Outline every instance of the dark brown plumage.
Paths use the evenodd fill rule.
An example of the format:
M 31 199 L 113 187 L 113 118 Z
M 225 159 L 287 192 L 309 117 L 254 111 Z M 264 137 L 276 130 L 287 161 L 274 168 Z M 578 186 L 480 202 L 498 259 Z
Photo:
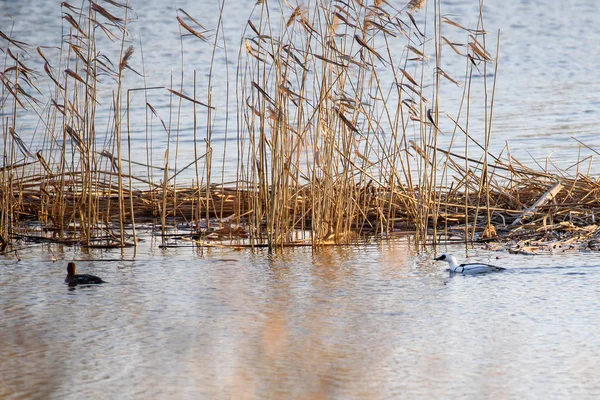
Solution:
M 67 269 L 67 275 L 65 279 L 65 282 L 72 286 L 79 284 L 83 285 L 96 284 L 107 283 L 99 277 L 93 275 L 85 274 L 76 274 L 76 267 L 74 262 L 69 262 Z

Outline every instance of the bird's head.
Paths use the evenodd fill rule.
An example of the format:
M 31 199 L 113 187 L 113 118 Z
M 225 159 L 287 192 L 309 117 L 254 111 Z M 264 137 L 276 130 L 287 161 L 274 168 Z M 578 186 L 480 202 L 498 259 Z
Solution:
M 67 268 L 68 276 L 72 276 L 76 274 L 76 266 L 74 262 L 69 262 Z

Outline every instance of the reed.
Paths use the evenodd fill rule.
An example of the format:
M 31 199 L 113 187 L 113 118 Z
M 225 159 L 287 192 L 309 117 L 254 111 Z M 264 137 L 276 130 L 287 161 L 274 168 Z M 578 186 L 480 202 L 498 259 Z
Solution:
M 93 2 L 82 9 L 62 2 L 65 35 L 60 48 L 33 47 L 3 32 L 4 54 L 2 101 L 3 163 L 0 176 L 0 246 L 4 249 L 16 239 L 76 243 L 86 246 L 120 247 L 137 244 L 136 225 L 159 227 L 163 246 L 178 240 L 193 240 L 197 245 L 279 246 L 351 243 L 374 237 L 387 238 L 399 231 L 412 231 L 420 245 L 458 237 L 468 243 L 514 237 L 526 231 L 541 239 L 549 227 L 567 223 L 577 227 L 594 224 L 600 200 L 598 182 L 576 168 L 577 172 L 532 170 L 511 157 L 508 148 L 500 155 L 490 153 L 500 37 L 490 51 L 482 11 L 476 27 L 469 29 L 442 15 L 441 2 L 410 1 L 401 10 L 384 1 L 344 3 L 318 0 L 309 7 L 282 2 L 258 2 L 251 13 L 238 53 L 235 87 L 237 107 L 236 145 L 224 146 L 221 166 L 215 161 L 214 134 L 217 115 L 225 120 L 225 136 L 229 136 L 229 109 L 216 107 L 216 86 L 229 103 L 231 78 L 224 83 L 213 80 L 217 53 L 227 54 L 223 28 L 224 2 L 214 31 L 206 28 L 184 9 L 176 12 L 181 35 L 181 69 L 166 87 L 146 85 L 141 43 L 138 52 L 128 38 L 131 10 L 128 3 L 109 2 L 105 7 Z M 132 116 L 136 93 L 142 93 L 145 122 L 146 160 L 132 160 Z M 192 46 L 208 46 L 212 61 L 198 60 L 209 71 L 205 94 L 200 94 L 196 69 L 188 86 L 184 59 Z M 193 111 L 193 159 L 180 159 L 180 130 L 188 105 Z M 444 86 L 463 86 L 462 98 L 455 116 L 442 112 Z M 21 118 L 39 119 L 41 132 L 26 133 L 32 138 L 24 141 L 17 127 Z M 45 78 L 52 86 L 49 94 L 36 87 L 35 69 L 26 66 L 27 61 L 41 63 Z M 452 57 L 465 63 L 464 77 L 450 76 L 443 62 Z M 166 136 L 162 166 L 154 166 L 154 135 Z M 484 112 L 483 134 L 470 132 L 475 105 Z M 236 181 L 226 182 L 225 159 L 237 160 Z M 152 105 L 155 92 L 168 97 L 168 114 Z M 127 75 L 142 75 L 144 87 L 128 87 Z M 475 72 L 483 72 L 482 82 L 473 81 Z M 452 35 L 464 38 L 464 42 L 448 39 Z M 491 82 L 486 71 L 494 70 Z

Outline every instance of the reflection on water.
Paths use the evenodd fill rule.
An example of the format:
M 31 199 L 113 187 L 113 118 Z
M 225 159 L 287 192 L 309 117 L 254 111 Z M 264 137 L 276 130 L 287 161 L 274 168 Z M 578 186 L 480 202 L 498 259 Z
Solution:
M 474 277 L 449 276 L 430 254 L 414 255 L 404 242 L 358 248 L 293 249 L 277 255 L 222 249 L 194 253 L 189 249 L 172 249 L 156 254 L 149 250 L 137 255 L 134 262 L 80 262 L 82 270 L 104 277 L 110 284 L 71 289 L 63 282 L 66 262 L 47 263 L 47 248 L 36 248 L 19 262 L 4 259 L 0 265 L 0 349 L 0 398 L 138 398 L 142 397 L 207 398 L 367 398 L 495 398 L 586 397 L 600 392 L 596 368 L 600 359 L 597 306 L 600 295 L 600 264 L 594 255 L 518 256 L 504 255 L 500 261 L 511 271 Z M 109 252 L 88 254 L 94 259 L 119 257 Z M 480 253 L 478 260 L 489 261 L 490 254 Z M 82 258 L 69 252 L 58 258 Z

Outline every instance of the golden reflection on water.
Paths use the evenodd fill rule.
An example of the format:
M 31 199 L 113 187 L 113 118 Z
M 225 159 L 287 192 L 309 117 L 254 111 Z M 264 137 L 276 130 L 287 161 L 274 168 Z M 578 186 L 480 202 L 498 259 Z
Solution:
M 370 369 L 364 362 L 370 358 L 356 351 L 362 347 L 361 338 L 348 332 L 352 325 L 360 325 L 362 313 L 360 304 L 351 299 L 352 288 L 357 285 L 356 269 L 364 266 L 355 264 L 356 256 L 352 250 L 337 247 L 315 250 L 312 255 L 312 264 L 306 264 L 307 281 L 311 284 L 299 288 L 296 282 L 286 279 L 285 271 L 290 268 L 292 260 L 283 255 L 272 260 L 269 264 L 274 278 L 265 302 L 259 311 L 262 323 L 256 324 L 256 332 L 248 331 L 248 336 L 259 339 L 247 342 L 248 346 L 240 349 L 246 362 L 232 386 L 237 388 L 233 398 L 292 398 L 323 399 L 332 398 L 339 390 L 340 386 L 346 387 L 344 394 L 364 398 L 378 398 L 376 394 L 366 386 L 358 385 L 347 391 L 356 382 L 364 381 Z
M 19 304 L 0 308 L 0 314 L 3 321 L 0 337 L 0 398 L 5 399 L 17 394 L 19 398 L 49 398 L 57 389 L 59 384 L 66 378 L 59 353 L 53 347 L 52 333 L 46 331 L 40 324 L 31 325 L 34 317 L 26 304 Z M 31 360 L 35 360 L 36 367 L 43 371 L 43 374 L 31 374 Z

